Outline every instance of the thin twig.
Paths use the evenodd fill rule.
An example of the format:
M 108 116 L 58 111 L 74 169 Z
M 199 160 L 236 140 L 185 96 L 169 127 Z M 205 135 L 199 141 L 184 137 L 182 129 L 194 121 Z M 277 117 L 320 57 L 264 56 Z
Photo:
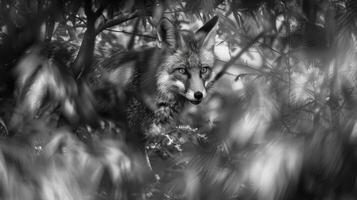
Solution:
M 109 2 L 108 1 L 103 3 L 100 5 L 100 6 L 94 13 L 95 18 L 97 18 L 101 15 L 102 15 L 103 12 L 106 7 L 108 6 Z
M 123 16 L 110 20 L 107 21 L 103 24 L 99 25 L 95 32 L 96 36 L 97 35 L 102 31 L 106 29 L 120 24 L 128 21 L 137 17 L 139 17 L 143 15 L 147 15 L 145 14 L 148 13 L 149 9 L 153 8 L 158 5 L 155 4 L 153 5 L 149 5 L 142 9 L 138 10 L 135 11 L 125 16 Z
M 185 12 L 185 11 L 181 9 L 181 10 L 167 11 L 163 12 L 163 14 L 177 13 L 180 12 Z
M 75 16 L 73 16 L 84 24 L 82 25 L 86 25 L 87 24 L 85 20 L 86 19 L 84 19 L 80 17 Z M 75 25 L 74 24 L 74 26 L 75 26 Z
M 211 83 L 210 81 L 210 86 L 211 86 L 225 74 L 226 70 L 238 60 L 242 55 L 245 52 L 254 44 L 261 38 L 263 37 L 264 33 L 265 32 L 263 32 L 258 35 L 251 41 L 242 49 L 241 49 L 239 53 L 231 59 L 230 60 L 229 62 L 225 63 L 225 64 L 222 68 L 220 72 L 217 73 L 217 74 L 212 81 Z
M 111 20 L 109 20 L 105 23 L 99 26 L 96 31 L 96 35 L 100 33 L 102 31 L 113 26 L 115 26 L 117 25 L 125 22 L 135 18 L 139 16 L 138 12 L 135 12 L 129 15 L 130 16 L 125 16 L 121 17 Z
M 104 29 L 108 31 L 123 33 L 128 34 L 135 34 L 136 36 L 145 37 L 153 39 L 158 39 L 154 36 L 148 35 L 137 33 L 129 32 L 122 30 L 115 30 L 107 28 L 108 29 Z
M 148 153 L 146 147 L 145 149 L 145 158 L 148 166 L 151 171 L 153 170 L 152 167 Z
M 257 43 L 262 45 L 262 46 L 271 50 L 280 55 L 284 54 L 283 53 L 266 44 L 263 42 L 257 41 Z M 244 38 L 248 39 L 251 37 L 247 35 L 240 34 L 240 36 L 244 37 Z

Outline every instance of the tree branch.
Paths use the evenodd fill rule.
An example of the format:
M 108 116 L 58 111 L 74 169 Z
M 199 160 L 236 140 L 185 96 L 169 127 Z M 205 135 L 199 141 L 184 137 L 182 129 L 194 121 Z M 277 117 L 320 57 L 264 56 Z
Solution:
M 102 14 L 104 10 L 108 5 L 109 4 L 108 1 L 106 1 L 102 3 L 99 8 L 95 11 L 94 15 L 96 19 L 101 15 L 102 15 Z
M 149 38 L 153 39 L 157 39 L 157 37 L 151 35 L 147 35 L 143 34 L 130 32 L 122 30 L 115 30 L 107 28 L 107 29 L 104 30 L 108 31 L 122 33 L 129 34 L 133 35 L 134 33 L 136 36 Z
M 118 18 L 111 20 L 109 20 L 105 23 L 100 25 L 95 31 L 96 35 L 98 34 L 104 30 L 111 27 L 125 22 L 135 18 L 139 16 L 139 13 L 137 12 L 133 12 L 135 13 L 132 13 L 127 16 L 118 17 Z
M 75 16 L 74 18 L 77 19 L 83 23 L 83 25 L 87 26 L 85 25 L 87 24 L 85 20 L 86 19 L 84 19 L 80 17 Z
M 242 49 L 241 49 L 239 53 L 223 66 L 220 72 L 218 72 L 216 76 L 214 78 L 210 83 L 208 87 L 210 87 L 225 74 L 226 70 L 238 60 L 244 52 L 245 52 L 254 44 L 261 38 L 264 36 L 264 32 L 262 32 L 258 35 L 252 40 Z
M 100 33 L 102 31 L 113 26 L 115 26 L 130 20 L 140 16 L 143 15 L 147 15 L 147 13 L 150 13 L 150 9 L 158 5 L 156 4 L 152 4 L 154 5 L 149 5 L 142 9 L 136 10 L 135 11 L 124 16 L 121 16 L 117 18 L 110 20 L 109 20 L 104 23 L 99 25 L 96 29 L 96 35 Z

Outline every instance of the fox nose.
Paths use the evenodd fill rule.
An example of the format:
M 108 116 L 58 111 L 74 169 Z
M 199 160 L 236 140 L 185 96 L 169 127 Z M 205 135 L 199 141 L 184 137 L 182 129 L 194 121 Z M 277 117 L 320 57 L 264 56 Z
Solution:
M 198 100 L 201 100 L 203 96 L 202 92 L 195 92 L 194 94 L 194 98 Z

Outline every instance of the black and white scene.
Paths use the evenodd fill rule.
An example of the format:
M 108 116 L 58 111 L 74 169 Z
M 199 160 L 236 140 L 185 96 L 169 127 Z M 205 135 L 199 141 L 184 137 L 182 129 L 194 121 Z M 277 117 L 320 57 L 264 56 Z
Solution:
M 0 0 L 0 200 L 357 200 L 357 1 L 353 0 Z

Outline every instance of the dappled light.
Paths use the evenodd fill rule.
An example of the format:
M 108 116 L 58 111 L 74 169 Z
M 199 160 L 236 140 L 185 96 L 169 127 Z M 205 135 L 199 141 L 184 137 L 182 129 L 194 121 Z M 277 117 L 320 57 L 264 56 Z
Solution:
M 140 1 L 0 0 L 0 199 L 9 200 L 157 200 L 237 199 L 250 200 L 326 200 L 330 199 L 351 200 L 357 197 L 357 91 L 357 3 L 352 0 L 290 0 L 286 1 L 248 0 Z

